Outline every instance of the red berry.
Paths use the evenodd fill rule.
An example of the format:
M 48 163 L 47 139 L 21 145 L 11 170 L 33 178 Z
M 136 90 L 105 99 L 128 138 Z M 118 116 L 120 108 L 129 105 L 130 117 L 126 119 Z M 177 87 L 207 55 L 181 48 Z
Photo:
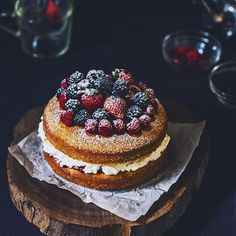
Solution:
M 125 74 L 120 77 L 121 80 L 123 80 L 127 81 L 129 85 L 133 84 L 134 82 L 132 75 L 129 73 L 127 74 Z
M 147 127 L 150 123 L 151 121 L 151 117 L 145 114 L 143 115 L 139 118 L 140 123 L 143 127 Z
M 145 83 L 141 82 L 139 84 L 140 89 L 143 91 L 147 89 L 148 89 L 148 87 Z
M 72 111 L 63 111 L 65 112 L 61 113 L 60 118 L 61 121 L 67 126 L 72 126 L 73 124 L 74 112 Z
M 125 112 L 126 108 L 126 103 L 124 99 L 118 97 L 112 96 L 111 96 L 107 98 L 104 103 L 104 109 L 113 117 L 117 119 L 123 119 L 124 117 Z
M 65 103 L 67 102 L 68 98 L 67 94 L 64 92 L 62 93 L 61 94 L 59 98 L 59 103 L 61 108 L 64 109 L 65 109 Z
M 151 101 L 155 111 L 155 113 L 158 109 L 159 105 L 157 99 L 153 100 L 155 101 Z
M 132 119 L 126 126 L 126 128 L 129 134 L 134 135 L 136 135 L 140 133 L 141 129 L 139 120 L 136 118 Z
M 62 88 L 66 89 L 69 85 L 67 78 L 66 78 L 62 80 L 61 83 L 61 88 Z
M 155 110 L 153 106 L 152 105 L 148 105 L 147 110 L 146 108 L 146 113 L 149 117 L 154 118 L 155 114 Z
M 113 120 L 113 124 L 114 132 L 117 134 L 122 134 L 125 130 L 125 124 L 123 120 L 121 119 L 115 119 L 117 120 Z
M 201 56 L 198 51 L 194 50 L 190 50 L 187 52 L 187 56 L 188 60 L 196 62 L 197 60 L 198 62 Z
M 156 95 L 153 89 L 149 88 L 144 91 L 144 92 L 148 97 L 150 101 L 154 101 L 156 99 Z
M 49 19 L 47 20 L 51 20 L 54 21 L 59 19 L 60 15 L 60 10 L 54 1 L 55 0 L 49 0 L 48 3 L 48 5 L 46 11 L 46 17 Z
M 98 126 L 98 130 L 100 135 L 107 136 L 105 137 L 111 136 L 113 131 L 111 122 L 110 121 L 106 119 L 102 119 L 99 123 Z
M 90 112 L 92 112 L 98 108 L 102 107 L 104 102 L 104 99 L 102 94 L 98 93 L 99 94 L 89 95 L 83 94 L 81 97 L 81 102 L 85 109 L 89 111 Z
M 98 122 L 94 119 L 88 119 L 85 123 L 85 129 L 87 133 L 95 134 L 97 132 Z

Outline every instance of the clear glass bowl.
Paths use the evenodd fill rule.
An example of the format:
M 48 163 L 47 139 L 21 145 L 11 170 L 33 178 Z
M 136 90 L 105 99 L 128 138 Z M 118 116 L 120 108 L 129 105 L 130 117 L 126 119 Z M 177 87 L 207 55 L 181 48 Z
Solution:
M 201 31 L 176 31 L 171 33 L 164 37 L 162 47 L 162 52 L 164 57 L 167 62 L 173 66 L 192 72 L 200 72 L 208 70 L 217 63 L 219 62 L 221 55 L 222 50 L 220 42 L 214 37 L 207 32 Z
M 236 61 L 232 61 L 230 62 L 226 62 L 218 65 L 213 68 L 209 76 L 209 85 L 211 90 L 222 104 L 226 105 L 232 108 L 236 108 Z

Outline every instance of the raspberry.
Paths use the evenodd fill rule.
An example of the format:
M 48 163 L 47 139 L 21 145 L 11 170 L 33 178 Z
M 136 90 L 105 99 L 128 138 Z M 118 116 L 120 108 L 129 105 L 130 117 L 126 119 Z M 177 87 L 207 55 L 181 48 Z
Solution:
M 66 89 L 69 85 L 68 80 L 67 78 L 66 78 L 62 80 L 61 83 L 61 88 L 62 88 Z
M 61 108 L 64 109 L 65 109 L 65 103 L 67 102 L 68 98 L 67 93 L 63 92 L 63 94 L 62 92 L 59 98 L 59 103 Z
M 74 99 L 78 98 L 81 92 L 82 91 L 78 88 L 77 84 L 71 84 L 67 89 L 68 96 L 71 98 L 75 98 Z
M 98 130 L 99 134 L 107 137 L 112 135 L 113 129 L 112 130 L 112 125 L 110 121 L 106 119 L 103 119 L 99 122 L 98 126 Z
M 134 82 L 132 75 L 129 73 L 127 74 L 125 74 L 120 77 L 121 80 L 127 81 L 129 85 L 133 84 Z
M 145 93 L 143 92 L 139 92 L 135 94 L 133 98 L 133 100 L 134 104 L 142 108 L 148 107 L 147 106 L 149 102 L 149 99 Z
M 124 99 L 115 97 L 116 96 L 111 96 L 107 98 L 104 103 L 104 108 L 112 117 L 122 119 L 124 118 L 124 116 L 126 108 L 126 103 Z
M 89 118 L 89 114 L 86 110 L 82 109 L 84 110 L 80 110 L 75 116 L 74 119 L 74 125 L 83 126 L 85 123 Z
M 125 97 L 128 93 L 129 91 L 129 87 L 127 81 L 121 79 L 117 79 L 119 80 L 116 80 L 113 86 L 112 90 L 112 94 L 115 96 Z
M 139 118 L 140 124 L 144 127 L 146 127 L 150 124 L 151 120 L 150 116 L 149 116 L 145 114 L 143 115 Z
M 141 82 L 139 84 L 140 89 L 143 91 L 147 89 L 148 89 L 148 87 L 145 83 Z
M 93 85 L 95 89 L 100 90 L 102 92 L 106 93 L 106 94 L 111 92 L 113 85 L 112 81 L 111 81 L 105 77 L 104 77 L 97 79 L 92 82 Z
M 157 99 L 153 100 L 155 101 L 151 101 L 155 111 L 157 111 L 159 106 L 158 103 Z
M 130 120 L 134 119 L 135 118 L 139 118 L 142 114 L 142 109 L 136 105 L 129 107 L 126 113 L 126 117 Z
M 87 133 L 94 134 L 97 132 L 98 122 L 94 119 L 88 119 L 85 123 L 85 129 Z
M 149 88 L 145 90 L 144 93 L 146 94 L 150 101 L 154 101 L 156 99 L 156 95 L 153 89 Z
M 74 112 L 72 111 L 63 111 L 65 112 L 61 113 L 60 118 L 61 122 L 62 122 L 67 126 L 72 126 L 73 124 Z
M 90 95 L 92 96 L 84 94 L 81 97 L 81 103 L 83 104 L 84 108 L 90 112 L 94 111 L 95 109 L 103 106 L 104 100 L 103 95 L 99 93 L 98 94 Z
M 68 80 L 69 84 L 77 83 L 83 79 L 84 78 L 83 74 L 78 71 L 76 71 L 72 74 L 71 74 Z
M 117 134 L 122 134 L 125 130 L 125 124 L 123 120 L 121 119 L 115 119 L 117 120 L 113 120 L 113 124 L 114 132 Z
M 152 105 L 148 105 L 148 106 L 145 113 L 146 113 L 149 117 L 154 118 L 155 112 L 154 107 Z
M 61 88 L 58 88 L 56 94 L 56 96 L 59 100 L 60 95 L 64 92 L 65 92 L 65 89 Z
M 136 118 L 132 119 L 126 126 L 126 128 L 129 134 L 134 135 L 136 135 L 140 133 L 141 129 L 139 120 Z
M 65 109 L 68 110 L 73 110 L 75 112 L 79 111 L 80 107 L 81 109 L 81 105 L 80 102 L 76 99 L 69 99 L 65 104 Z
M 101 121 L 103 119 L 107 119 L 109 118 L 109 114 L 103 109 L 102 108 L 98 108 L 92 115 L 92 118 L 98 121 Z

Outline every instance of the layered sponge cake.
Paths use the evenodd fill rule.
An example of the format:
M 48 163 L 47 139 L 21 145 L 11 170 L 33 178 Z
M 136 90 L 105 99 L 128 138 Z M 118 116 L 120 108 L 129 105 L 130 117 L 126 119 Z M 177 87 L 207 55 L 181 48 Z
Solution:
M 103 190 L 114 190 L 134 187 L 157 175 L 161 171 L 165 158 L 166 151 L 170 138 L 166 133 L 167 125 L 167 116 L 164 108 L 157 99 L 153 89 L 149 88 L 143 83 L 136 84 L 131 74 L 123 69 L 116 69 L 110 75 L 106 74 L 101 70 L 91 70 L 87 73 L 86 77 L 81 73 L 77 71 L 68 77 L 62 80 L 61 85 L 56 94 L 48 103 L 44 111 L 42 121 L 39 125 L 38 133 L 41 139 L 45 158 L 55 173 L 64 178 L 79 185 L 91 188 Z

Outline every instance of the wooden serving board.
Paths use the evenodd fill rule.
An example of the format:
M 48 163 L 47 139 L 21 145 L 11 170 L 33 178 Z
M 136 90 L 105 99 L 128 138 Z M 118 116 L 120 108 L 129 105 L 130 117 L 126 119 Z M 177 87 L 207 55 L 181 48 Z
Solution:
M 185 211 L 193 196 L 202 181 L 207 166 L 209 155 L 209 141 L 207 131 L 204 129 L 199 146 L 195 152 L 193 157 L 186 169 L 177 183 L 172 186 L 169 192 L 165 193 L 151 208 L 145 216 L 140 217 L 137 221 L 133 222 L 125 220 L 107 211 L 102 209 L 91 203 L 87 204 L 68 191 L 38 180 L 31 177 L 21 165 L 8 153 L 7 170 L 10 194 L 13 202 L 16 207 L 24 216 L 27 220 L 37 226 L 44 235 L 57 236 L 63 235 L 102 236 L 113 236 L 120 235 L 124 236 L 135 235 L 161 235 L 166 231 L 171 228 L 178 219 Z M 24 137 L 37 128 L 41 116 L 44 108 L 36 108 L 26 113 L 16 126 L 14 132 L 13 140 L 12 144 L 16 144 Z M 168 115 L 169 121 L 176 122 L 193 122 L 197 121 L 188 110 L 174 103 L 168 102 L 164 102 Z

